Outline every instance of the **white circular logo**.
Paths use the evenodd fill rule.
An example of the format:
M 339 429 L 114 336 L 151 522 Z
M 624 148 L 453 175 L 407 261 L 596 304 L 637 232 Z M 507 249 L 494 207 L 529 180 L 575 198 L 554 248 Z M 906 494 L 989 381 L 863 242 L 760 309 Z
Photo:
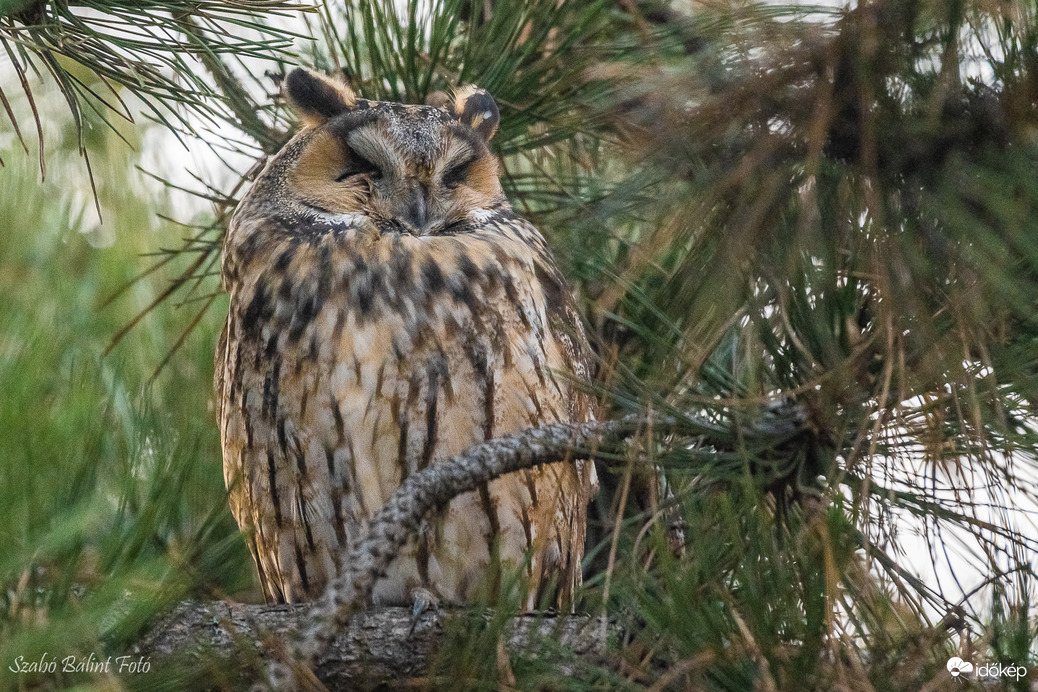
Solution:
M 961 674 L 972 672 L 974 668 L 972 663 L 964 661 L 958 657 L 952 657 L 947 662 L 946 667 L 953 677 L 957 677 Z

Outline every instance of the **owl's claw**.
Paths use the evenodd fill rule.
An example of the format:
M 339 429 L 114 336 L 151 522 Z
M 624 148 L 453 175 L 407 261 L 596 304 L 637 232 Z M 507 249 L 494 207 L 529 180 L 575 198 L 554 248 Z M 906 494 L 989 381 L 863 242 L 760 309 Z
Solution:
M 413 633 L 422 614 L 428 610 L 438 608 L 439 601 L 438 597 L 430 590 L 421 587 L 417 587 L 411 590 L 410 594 L 412 601 L 412 609 L 411 626 L 408 634 L 409 638 Z

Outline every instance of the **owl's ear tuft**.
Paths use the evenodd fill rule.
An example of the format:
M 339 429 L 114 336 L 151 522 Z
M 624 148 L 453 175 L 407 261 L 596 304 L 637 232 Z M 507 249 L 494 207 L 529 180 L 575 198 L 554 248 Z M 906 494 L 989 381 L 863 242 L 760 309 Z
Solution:
M 306 126 L 315 127 L 353 107 L 356 103 L 356 98 L 349 86 L 342 82 L 307 69 L 297 68 L 287 76 L 285 89 L 288 96 Z
M 488 92 L 473 85 L 468 85 L 458 89 L 454 95 L 453 102 L 448 103 L 447 109 L 457 120 L 475 130 L 487 140 L 491 138 L 497 130 L 500 120 L 500 115 L 498 107 L 492 96 Z

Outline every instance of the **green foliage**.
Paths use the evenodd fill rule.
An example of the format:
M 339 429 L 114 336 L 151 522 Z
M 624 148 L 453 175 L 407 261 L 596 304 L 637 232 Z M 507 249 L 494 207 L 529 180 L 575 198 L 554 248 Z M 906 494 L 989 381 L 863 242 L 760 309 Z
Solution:
M 218 83 L 222 76 L 221 64 L 207 59 L 219 55 L 273 59 L 292 45 L 290 32 L 271 29 L 265 22 L 273 18 L 285 18 L 300 10 L 298 3 L 282 0 L 191 1 L 163 0 L 130 3 L 95 0 L 64 2 L 45 0 L 18 0 L 0 4 L 0 45 L 30 106 L 31 116 L 16 113 L 7 94 L 0 88 L 0 102 L 26 153 L 28 149 L 22 132 L 29 117 L 35 122 L 40 146 L 40 165 L 43 170 L 43 137 L 40 113 L 34 98 L 33 73 L 47 72 L 57 86 L 80 136 L 79 152 L 87 154 L 82 138 L 85 118 L 91 113 L 115 130 L 112 117 L 132 122 L 141 109 L 168 126 L 178 124 L 193 132 L 192 115 L 214 119 L 227 118 L 226 94 L 217 90 L 197 68 L 199 63 L 219 68 L 210 74 Z M 139 99 L 139 104 L 127 104 L 128 93 Z
M 9 672 L 18 655 L 27 660 L 122 653 L 159 612 L 186 597 L 247 592 L 253 581 L 248 555 L 226 508 L 217 435 L 206 414 L 215 324 L 201 324 L 192 342 L 166 375 L 147 388 L 148 378 L 187 318 L 170 305 L 154 313 L 117 349 L 105 359 L 101 355 L 112 334 L 161 289 L 161 280 L 138 283 L 117 309 L 98 309 L 106 297 L 140 270 L 140 253 L 177 235 L 153 216 L 164 208 L 164 197 L 142 183 L 126 147 L 117 143 L 90 151 L 106 182 L 98 191 L 106 212 L 104 231 L 93 222 L 88 189 L 69 196 L 79 170 L 75 155 L 57 161 L 46 184 L 37 182 L 29 160 L 15 156 L 3 172 L 4 194 L 0 201 L 0 389 L 0 547 L 0 689 L 23 688 L 44 680 Z M 51 680 L 59 685 L 111 683 L 111 675 L 67 674 Z M 188 387 L 176 386 L 176 378 L 194 383 Z

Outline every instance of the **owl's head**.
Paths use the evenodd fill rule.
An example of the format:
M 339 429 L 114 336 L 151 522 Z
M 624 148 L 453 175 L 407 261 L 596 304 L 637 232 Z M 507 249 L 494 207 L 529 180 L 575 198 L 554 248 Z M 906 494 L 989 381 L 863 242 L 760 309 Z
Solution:
M 378 102 L 357 98 L 345 84 L 306 69 L 296 69 L 287 76 L 286 92 L 305 126 L 295 141 L 295 152 L 283 178 L 294 199 L 322 214 L 363 213 L 378 225 L 418 235 L 436 234 L 465 219 L 471 210 L 495 208 L 505 202 L 498 175 L 498 163 L 487 145 L 499 123 L 499 111 L 492 97 L 480 88 L 462 88 L 441 107 Z

